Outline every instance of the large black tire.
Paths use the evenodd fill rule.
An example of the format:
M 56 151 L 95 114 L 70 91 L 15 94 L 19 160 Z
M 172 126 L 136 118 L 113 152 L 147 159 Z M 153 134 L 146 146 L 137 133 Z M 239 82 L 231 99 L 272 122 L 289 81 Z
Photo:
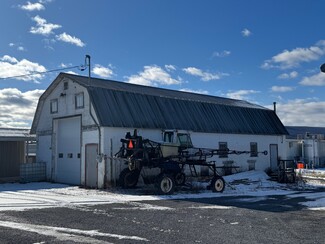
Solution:
M 211 188 L 213 192 L 218 192 L 222 193 L 224 191 L 225 187 L 225 183 L 224 179 L 220 176 L 218 176 L 214 177 L 211 181 Z
M 175 182 L 176 186 L 179 186 L 184 185 L 184 184 L 186 180 L 186 175 L 182 172 L 178 172 L 177 174 L 176 172 L 174 179 L 175 177 Z
M 119 176 L 119 185 L 123 188 L 133 188 L 137 185 L 140 173 L 141 172 L 137 169 L 130 171 L 130 169 L 128 168 L 126 168 L 122 170 Z
M 159 174 L 156 183 L 157 191 L 158 189 L 158 194 L 164 195 L 168 195 L 173 194 L 173 193 L 175 189 L 175 181 L 171 174 Z

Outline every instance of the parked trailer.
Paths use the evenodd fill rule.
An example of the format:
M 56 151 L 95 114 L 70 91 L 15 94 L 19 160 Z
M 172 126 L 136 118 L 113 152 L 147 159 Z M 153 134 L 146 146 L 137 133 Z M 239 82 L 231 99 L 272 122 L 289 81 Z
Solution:
M 185 167 L 188 166 L 193 177 L 194 176 L 198 176 L 195 166 L 206 166 L 212 173 L 212 178 L 208 187 L 214 192 L 223 192 L 225 187 L 225 182 L 222 176 L 217 172 L 216 161 L 206 161 L 216 155 L 237 154 L 248 154 L 252 152 L 248 151 L 239 151 L 226 149 L 224 150 L 216 149 L 194 148 L 190 142 L 186 145 L 180 144 L 177 146 L 168 144 L 164 144 L 149 140 L 137 135 L 136 129 L 132 137 L 130 133 L 127 133 L 124 139 L 121 139 L 122 145 L 118 153 L 116 153 L 115 157 L 124 159 L 128 167 L 122 170 L 119 176 L 119 185 L 124 188 L 132 188 L 136 186 L 142 171 L 146 168 L 151 169 L 159 169 L 159 173 L 152 178 L 142 175 L 145 184 L 154 183 L 157 188 L 159 194 L 171 194 L 174 192 L 175 186 L 179 186 L 184 184 L 186 180 L 186 176 L 184 172 Z M 163 154 L 162 151 L 169 151 L 169 155 Z M 257 152 L 267 155 L 267 151 Z

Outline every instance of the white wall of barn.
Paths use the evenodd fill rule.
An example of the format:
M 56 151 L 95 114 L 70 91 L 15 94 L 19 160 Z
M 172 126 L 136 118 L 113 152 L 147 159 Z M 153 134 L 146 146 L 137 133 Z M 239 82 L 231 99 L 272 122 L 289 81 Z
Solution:
M 38 139 L 37 158 L 37 162 L 46 162 L 47 176 L 47 180 L 53 180 L 56 178 L 52 169 L 55 168 L 56 160 L 58 155 L 57 154 L 55 145 L 55 131 L 53 120 L 58 119 L 63 119 L 68 117 L 79 116 L 81 117 L 81 178 L 81 184 L 85 184 L 85 145 L 89 143 L 98 143 L 98 131 L 95 123 L 90 115 L 89 100 L 89 96 L 86 88 L 68 79 L 64 79 L 52 87 L 53 89 L 44 102 L 37 127 L 36 133 Z M 84 93 L 84 108 L 76 109 L 75 104 L 75 94 Z M 58 113 L 51 113 L 50 106 L 50 102 L 54 99 L 58 99 Z M 95 119 L 97 120 L 93 107 L 91 107 L 92 113 Z M 68 81 L 68 89 L 64 89 L 64 83 Z
M 219 158 L 219 156 L 215 156 L 209 160 L 215 160 L 218 166 L 222 166 L 224 161 L 228 161 L 230 160 L 234 161 L 234 165 L 239 166 L 240 171 L 247 171 L 249 166 L 248 161 L 251 160 L 255 160 L 255 170 L 264 170 L 270 166 L 270 159 L 269 150 L 270 144 L 278 144 L 278 156 L 280 157 L 284 155 L 283 144 L 283 136 L 255 135 L 224 134 L 223 134 L 190 132 L 191 137 L 194 147 L 202 148 L 219 149 L 219 142 L 227 142 L 229 150 L 250 151 L 250 142 L 257 142 L 259 152 L 267 150 L 269 155 L 258 154 L 258 157 L 250 157 L 250 154 L 233 155 L 229 155 L 228 158 Z M 113 128 L 105 127 L 103 130 L 103 153 L 109 157 L 105 160 L 108 167 L 106 170 L 106 176 L 108 181 L 116 181 L 122 169 L 126 167 L 123 161 L 120 161 L 110 158 L 118 152 L 121 146 L 120 139 L 125 137 L 125 133 L 129 132 L 133 133 L 134 128 Z M 161 142 L 162 140 L 162 130 L 156 129 L 137 129 L 138 135 L 154 141 Z
M 50 135 L 41 135 L 37 137 L 37 145 L 36 162 L 45 162 L 46 164 L 46 178 L 47 180 L 51 180 L 52 168 L 51 161 L 52 163 L 52 146 L 51 144 L 52 140 L 52 136 Z
M 40 116 L 39 122 L 37 126 L 37 132 L 40 133 L 44 132 L 52 131 L 52 123 L 53 119 L 81 115 L 82 117 L 82 126 L 93 125 L 94 123 L 90 115 L 89 108 L 89 96 L 86 88 L 68 79 L 64 79 L 57 84 L 51 89 L 53 89 L 44 102 Z M 84 93 L 84 108 L 76 109 L 75 104 L 75 95 L 79 93 Z M 58 113 L 51 113 L 50 106 L 50 102 L 54 99 L 58 99 Z M 68 89 L 64 90 L 64 83 L 68 81 Z M 93 107 L 92 109 L 93 115 L 94 113 Z

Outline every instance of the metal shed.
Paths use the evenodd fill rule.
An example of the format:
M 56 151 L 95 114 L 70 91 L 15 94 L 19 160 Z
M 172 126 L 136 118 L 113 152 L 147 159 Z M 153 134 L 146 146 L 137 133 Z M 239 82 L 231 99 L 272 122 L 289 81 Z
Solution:
M 19 179 L 20 175 L 20 165 L 27 162 L 32 159 L 30 158 L 35 156 L 35 152 L 31 152 L 28 146 L 30 141 L 35 141 L 35 136 L 29 134 L 29 129 L 5 128 L 0 128 L 0 181 L 10 181 Z

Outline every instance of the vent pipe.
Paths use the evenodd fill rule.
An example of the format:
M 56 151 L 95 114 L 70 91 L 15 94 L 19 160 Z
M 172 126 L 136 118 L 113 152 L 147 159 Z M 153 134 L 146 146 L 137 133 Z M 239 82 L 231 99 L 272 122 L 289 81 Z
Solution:
M 276 114 L 276 102 L 273 102 L 274 111 Z

